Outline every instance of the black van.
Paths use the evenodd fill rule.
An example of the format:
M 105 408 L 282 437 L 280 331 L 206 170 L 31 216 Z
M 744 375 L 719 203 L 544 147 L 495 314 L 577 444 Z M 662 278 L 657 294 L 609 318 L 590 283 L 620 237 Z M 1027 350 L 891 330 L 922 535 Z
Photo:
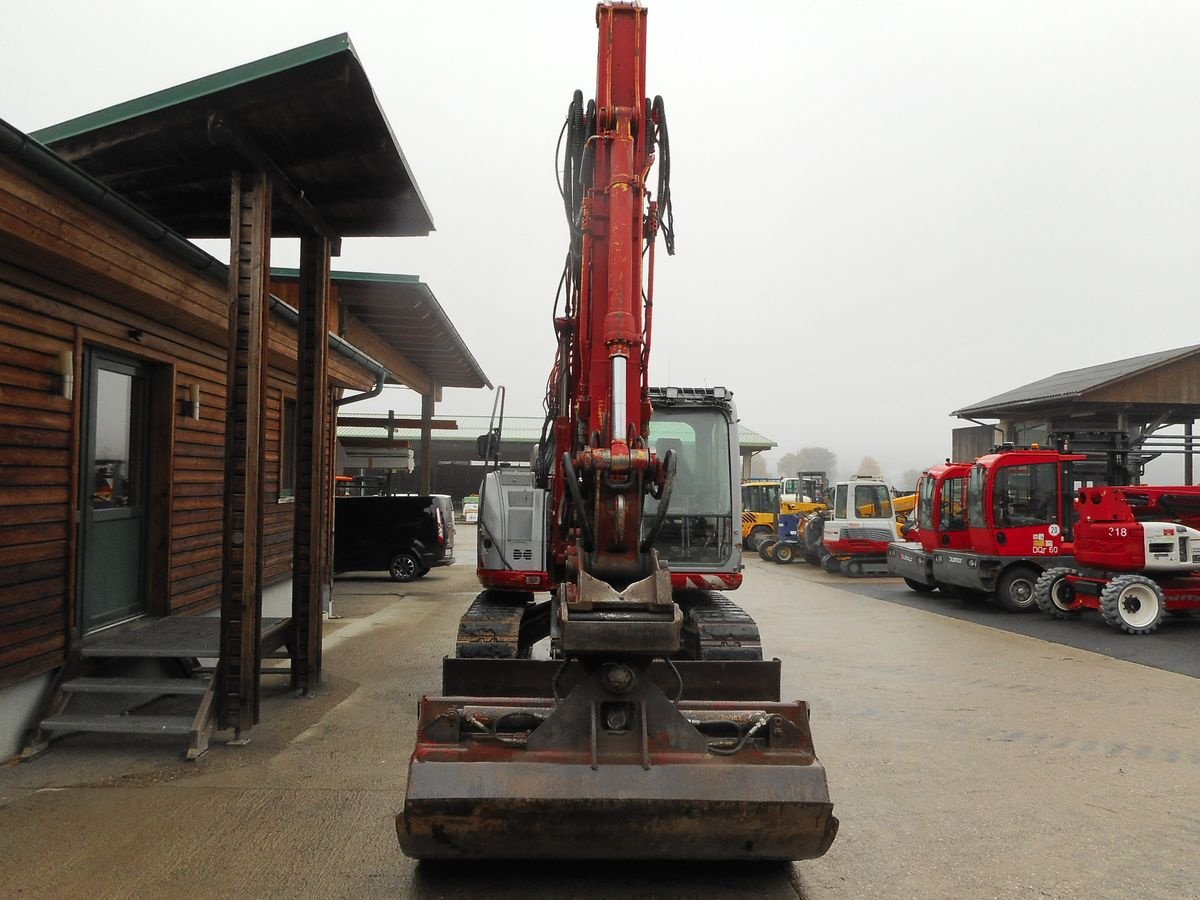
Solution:
M 406 582 L 422 577 L 433 567 L 453 564 L 454 521 L 444 510 L 451 508 L 450 497 L 443 495 L 407 495 L 403 496 L 335 497 L 334 572 L 387 570 L 394 580 Z

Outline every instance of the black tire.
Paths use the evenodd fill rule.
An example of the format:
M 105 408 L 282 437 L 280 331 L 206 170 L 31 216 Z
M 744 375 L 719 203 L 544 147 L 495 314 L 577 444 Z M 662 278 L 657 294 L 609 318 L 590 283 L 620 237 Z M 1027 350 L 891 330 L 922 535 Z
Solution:
M 1111 626 L 1132 635 L 1151 634 L 1161 622 L 1166 611 L 1166 602 L 1164 594 L 1158 584 L 1148 577 L 1136 574 L 1115 576 L 1105 587 L 1100 596 L 1100 607 L 1103 618 Z
M 796 555 L 795 549 L 791 544 L 780 542 L 774 546 L 773 558 L 776 563 L 783 564 L 789 564 L 793 562 Z
M 765 561 L 770 561 L 772 558 L 772 550 L 778 542 L 775 538 L 768 538 L 761 541 L 758 546 L 758 555 Z
M 756 526 L 747 537 L 746 542 L 747 547 L 753 551 L 757 551 L 760 542 L 766 538 L 773 536 L 770 530 L 765 526 Z
M 393 580 L 404 583 L 410 582 L 416 578 L 420 577 L 421 567 L 417 559 L 409 553 L 400 553 L 393 558 L 389 565 L 389 574 Z
M 826 571 L 832 574 L 841 574 L 841 560 L 832 554 L 826 553 L 821 559 L 822 568 Z
M 903 580 L 907 587 L 916 592 L 921 593 L 932 593 L 935 589 L 935 585 L 930 585 L 904 576 Z
M 1018 564 L 1011 566 L 1002 573 L 996 584 L 995 593 L 996 603 L 1008 612 L 1027 612 L 1038 608 L 1034 596 L 1034 587 L 1040 572 L 1031 566 Z
M 1055 567 L 1044 572 L 1036 581 L 1034 587 L 1034 598 L 1040 611 L 1051 618 L 1063 620 L 1078 618 L 1080 609 L 1071 607 L 1075 600 L 1075 590 L 1066 580 L 1066 576 L 1079 574 L 1069 567 Z

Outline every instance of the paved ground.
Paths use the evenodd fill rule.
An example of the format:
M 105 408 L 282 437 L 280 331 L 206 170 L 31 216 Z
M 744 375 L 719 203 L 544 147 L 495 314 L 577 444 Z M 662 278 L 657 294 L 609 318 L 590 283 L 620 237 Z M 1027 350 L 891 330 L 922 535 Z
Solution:
M 1200 896 L 1200 684 L 1195 679 L 867 596 L 807 566 L 780 567 L 754 558 L 739 598 L 760 622 L 769 654 L 784 659 L 784 695 L 811 700 L 816 747 L 827 767 L 842 833 L 826 858 L 793 866 L 595 865 L 416 865 L 399 854 L 392 825 L 402 799 L 417 696 L 436 686 L 439 659 L 450 647 L 456 619 L 475 593 L 471 565 L 436 571 L 410 587 L 375 578 L 341 579 L 336 586 L 338 621 L 328 623 L 323 687 L 316 698 L 298 700 L 279 687 L 266 688 L 262 722 L 245 748 L 216 745 L 199 763 L 187 764 L 175 739 L 128 744 L 112 737 L 70 736 L 39 761 L 0 769 L 0 880 L 5 894 L 26 897 L 218 897 L 236 893 L 268 897 L 719 897 L 1104 898 Z
M 822 573 L 826 582 L 856 593 L 971 622 L 1186 675 L 1200 678 L 1200 616 L 1189 614 L 1168 616 L 1156 631 L 1150 636 L 1132 636 L 1107 626 L 1098 612 L 1085 612 L 1072 621 L 1055 620 L 1036 611 L 1026 614 L 1011 614 L 989 603 L 951 598 L 937 592 L 922 594 L 912 591 L 896 578 L 872 578 L 852 580 Z M 805 576 L 815 578 L 817 573 L 813 572 Z

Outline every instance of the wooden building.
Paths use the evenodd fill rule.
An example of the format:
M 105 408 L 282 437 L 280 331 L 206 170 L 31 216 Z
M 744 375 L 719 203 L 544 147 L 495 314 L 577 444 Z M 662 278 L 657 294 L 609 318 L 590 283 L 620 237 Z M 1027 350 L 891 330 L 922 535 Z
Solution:
M 1054 374 L 956 410 L 950 414 L 974 424 L 953 430 L 953 458 L 968 460 L 984 454 L 997 443 L 1053 445 L 1053 436 L 1072 436 L 1072 450 L 1101 453 L 1110 448 L 1127 452 L 1131 477 L 1139 477 L 1146 463 L 1165 453 L 1183 454 L 1185 483 L 1193 483 L 1193 426 L 1200 413 L 1200 345 L 1191 345 Z M 1179 432 L 1173 436 L 1163 434 L 1168 428 Z
M 462 364 L 448 376 L 407 358 L 404 345 L 361 324 L 330 287 L 330 262 L 343 237 L 427 234 L 433 227 L 428 210 L 347 37 L 342 35 L 64 123 L 30 137 L 0 120 L 0 713 L 0 758 L 9 756 L 47 698 L 59 707 L 76 689 L 120 694 L 122 686 L 85 678 L 90 659 L 154 654 L 151 624 L 185 622 L 186 638 L 162 648 L 161 657 L 220 659 L 192 721 L 193 753 L 202 752 L 212 725 L 244 731 L 256 722 L 261 654 L 286 646 L 293 685 L 311 691 L 320 677 L 321 604 L 330 587 L 334 420 L 338 404 L 380 391 L 385 382 L 410 384 L 427 395 L 430 419 L 440 376 L 478 387 L 488 383 L 452 326 L 423 332 L 425 340 L 448 343 Z M 302 266 L 296 279 L 269 282 L 270 238 L 300 237 Z M 230 236 L 230 264 L 219 262 L 186 238 Z M 290 597 L 289 614 L 263 620 L 262 597 L 274 585 Z M 67 718 L 43 733 L 89 729 L 88 723 Z M 371 353 L 336 333 L 349 327 Z

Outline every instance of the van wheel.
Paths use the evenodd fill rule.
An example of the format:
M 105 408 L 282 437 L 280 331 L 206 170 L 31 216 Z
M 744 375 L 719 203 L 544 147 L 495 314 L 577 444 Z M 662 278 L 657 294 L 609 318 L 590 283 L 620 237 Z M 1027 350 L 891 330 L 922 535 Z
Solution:
M 389 566 L 389 572 L 393 580 L 400 582 L 409 582 L 421 576 L 421 568 L 415 557 L 407 553 L 401 553 L 394 557 Z

